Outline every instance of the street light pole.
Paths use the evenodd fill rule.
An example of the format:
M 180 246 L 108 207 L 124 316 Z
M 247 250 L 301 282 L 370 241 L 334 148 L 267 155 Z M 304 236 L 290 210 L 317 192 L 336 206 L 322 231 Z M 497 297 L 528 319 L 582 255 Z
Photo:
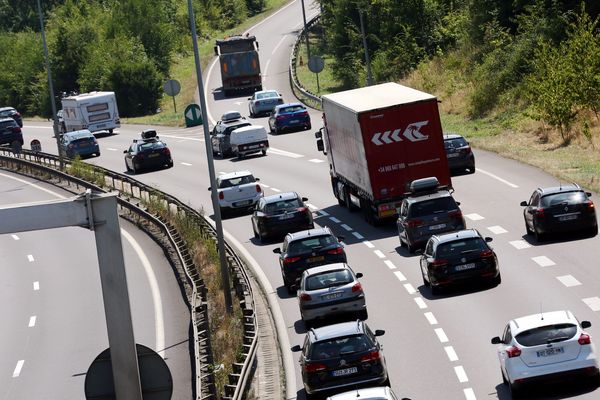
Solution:
M 51 71 L 50 63 L 48 55 L 48 50 L 45 36 L 45 32 L 43 20 L 43 17 L 40 0 L 37 0 L 38 11 L 39 15 L 41 29 L 42 39 L 44 50 L 46 68 L 48 77 L 48 81 L 50 94 L 51 105 L 53 117 L 53 127 L 54 135 L 56 139 L 60 170 L 64 170 L 64 163 L 63 156 L 60 150 L 60 138 L 58 132 L 58 124 L 57 115 Z
M 221 214 L 218 202 L 218 196 L 215 177 L 214 163 L 210 138 L 208 127 L 208 121 L 204 119 L 203 127 L 206 151 L 208 163 L 211 186 L 211 195 L 215 218 L 221 274 L 226 309 L 230 315 L 233 311 L 232 298 L 231 294 L 228 269 L 226 259 Z M 197 41 L 197 36 L 195 20 L 192 3 L 192 0 L 188 0 L 188 10 L 193 43 L 196 71 L 201 109 L 203 117 L 207 115 L 206 100 L 204 96 L 204 91 L 201 66 Z
M 305 7 L 304 0 L 301 0 L 303 18 L 305 37 L 306 37 L 307 57 L 309 61 L 310 59 L 310 54 L 309 37 L 309 33 L 307 28 L 306 19 Z
M 368 49 L 365 32 L 363 19 L 363 15 L 362 10 L 359 4 L 358 9 L 360 22 L 361 32 L 365 54 L 365 58 L 367 69 L 367 85 L 369 86 L 373 85 L 373 82 L 371 70 L 370 59 Z

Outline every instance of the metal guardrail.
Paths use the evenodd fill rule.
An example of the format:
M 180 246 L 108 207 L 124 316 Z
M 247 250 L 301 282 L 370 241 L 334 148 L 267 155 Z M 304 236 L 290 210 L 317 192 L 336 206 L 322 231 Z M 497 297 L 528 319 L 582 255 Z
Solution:
M 14 157 L 9 149 L 0 149 L 0 168 L 31 177 L 40 178 L 75 193 L 80 192 L 82 188 L 103 191 L 107 188 L 118 191 L 119 195 L 117 199 L 121 216 L 133 222 L 151 236 L 162 248 L 174 268 L 190 309 L 193 331 L 194 359 L 194 374 L 196 378 L 193 389 L 195 400 L 214 400 L 218 398 L 214 384 L 213 359 L 210 343 L 208 309 L 206 299 L 207 289 L 182 237 L 175 227 L 159 215 L 152 215 L 145 210 L 144 202 L 149 201 L 154 197 L 164 201 L 166 210 L 173 215 L 182 215 L 196 222 L 205 238 L 209 238 L 216 243 L 216 233 L 214 228 L 203 215 L 174 197 L 142 183 L 126 175 L 120 174 L 98 166 L 86 164 L 94 172 L 84 180 L 60 171 L 58 157 L 47 153 L 34 153 L 24 149 L 19 157 Z M 221 399 L 242 400 L 245 393 L 255 358 L 258 336 L 253 293 L 246 267 L 230 246 L 226 244 L 227 262 L 243 315 L 243 325 L 244 331 L 242 355 L 243 360 L 233 364 L 233 373 L 229 375 L 229 384 L 225 385 L 225 392 Z M 73 165 L 68 159 L 64 161 L 68 169 Z
M 293 48 L 290 60 L 289 73 L 290 85 L 295 96 L 305 104 L 313 108 L 320 110 L 322 109 L 321 100 L 320 96 L 309 91 L 302 87 L 298 81 L 296 67 L 296 62 L 301 42 L 304 40 L 308 33 L 303 27 L 295 42 Z M 318 21 L 320 14 L 307 21 L 306 27 L 308 30 Z

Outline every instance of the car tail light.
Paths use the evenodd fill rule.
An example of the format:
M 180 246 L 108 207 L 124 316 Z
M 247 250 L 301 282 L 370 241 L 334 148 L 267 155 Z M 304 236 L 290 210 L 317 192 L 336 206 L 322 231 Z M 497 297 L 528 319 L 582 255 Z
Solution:
M 13 134 L 14 133 L 21 133 L 21 128 L 19 127 L 12 127 Z
M 261 105 L 261 102 L 260 101 L 256 101 L 255 104 L 257 106 Z
M 456 210 L 448 213 L 448 216 L 451 218 L 462 218 L 462 214 L 461 210 Z
M 593 202 L 593 201 L 590 200 L 586 202 L 587 208 L 587 210 L 591 212 L 594 211 L 595 211 L 595 206 Z
M 256 192 L 259 193 L 262 191 L 261 186 L 258 184 L 256 184 Z
M 507 349 L 506 350 L 507 356 L 510 358 L 518 357 L 521 355 L 521 351 L 518 347 L 514 346 L 511 347 Z
M 542 218 L 545 216 L 545 210 L 543 208 L 539 208 L 535 210 L 535 213 L 537 217 Z
M 135 157 L 139 159 L 144 159 L 144 154 L 142 153 L 138 153 Z
M 493 256 L 493 251 L 488 249 L 489 250 L 485 250 L 480 253 L 480 257 L 485 258 L 489 258 Z
M 275 118 L 277 119 L 276 120 L 281 122 L 282 121 L 286 120 L 285 119 L 285 117 L 283 116 L 279 116 Z
M 312 300 L 312 298 L 309 294 L 305 293 L 302 293 L 299 297 L 300 301 L 308 301 Z
M 308 212 L 307 211 L 309 210 L 305 207 L 300 207 L 295 210 L 302 213 Z
M 379 351 L 372 351 L 367 354 L 362 356 L 361 358 L 361 362 L 369 362 L 378 360 L 380 358 L 380 354 Z
M 301 257 L 287 257 L 283 259 L 284 266 L 295 262 L 301 259 Z
M 169 148 L 164 148 L 163 150 L 163 154 L 168 155 L 170 155 L 171 154 Z
M 470 147 L 470 146 L 466 148 L 461 150 L 460 152 L 463 154 L 467 155 L 471 153 L 472 151 Z
M 352 292 L 355 292 L 362 291 L 362 287 L 361 283 L 357 282 L 357 283 L 353 285 L 352 290 Z
M 312 373 L 322 371 L 327 369 L 327 368 L 325 364 L 317 363 L 306 363 L 304 366 L 304 370 L 308 373 Z
M 433 266 L 431 267 L 437 267 L 444 266 L 448 264 L 448 260 L 446 259 L 434 259 L 431 265 Z
M 224 198 L 224 193 L 222 190 L 218 195 L 220 200 L 223 200 Z
M 582 333 L 579 338 L 577 342 L 581 345 L 587 345 L 591 344 L 591 339 L 589 335 L 585 333 Z
M 303 111 L 297 114 L 297 116 L 299 116 L 303 117 L 308 116 L 308 112 L 307 111 Z
M 97 141 L 95 137 L 93 140 L 93 144 L 96 145 L 99 143 Z
M 410 227 L 415 227 L 419 226 L 423 224 L 423 220 L 417 219 L 412 219 L 414 220 L 409 220 L 407 223 L 409 228 Z
M 327 254 L 331 254 L 334 255 L 338 254 L 342 254 L 344 253 L 344 249 L 341 247 L 337 247 L 337 248 L 327 251 Z

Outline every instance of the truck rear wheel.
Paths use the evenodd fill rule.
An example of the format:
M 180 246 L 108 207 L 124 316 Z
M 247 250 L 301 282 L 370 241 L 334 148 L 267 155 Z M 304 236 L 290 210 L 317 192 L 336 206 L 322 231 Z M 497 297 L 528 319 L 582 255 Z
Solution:
M 376 226 L 378 221 L 376 219 L 371 208 L 371 203 L 369 200 L 361 198 L 360 201 L 361 206 L 361 210 L 366 221 L 371 225 Z
M 344 202 L 349 211 L 352 212 L 356 210 L 358 208 L 352 203 L 351 199 L 351 195 L 350 190 L 346 187 L 344 187 Z

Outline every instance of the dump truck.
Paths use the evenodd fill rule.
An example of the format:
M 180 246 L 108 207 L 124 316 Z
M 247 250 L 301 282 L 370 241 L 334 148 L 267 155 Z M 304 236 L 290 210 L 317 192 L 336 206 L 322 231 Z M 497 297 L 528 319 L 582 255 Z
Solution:
M 247 91 L 257 91 L 262 90 L 262 85 L 260 65 L 258 50 L 259 46 L 255 36 L 246 35 L 246 36 L 237 35 L 225 39 L 217 40 L 214 49 L 215 55 L 219 57 L 222 85 L 222 91 L 226 97 L 236 92 Z

